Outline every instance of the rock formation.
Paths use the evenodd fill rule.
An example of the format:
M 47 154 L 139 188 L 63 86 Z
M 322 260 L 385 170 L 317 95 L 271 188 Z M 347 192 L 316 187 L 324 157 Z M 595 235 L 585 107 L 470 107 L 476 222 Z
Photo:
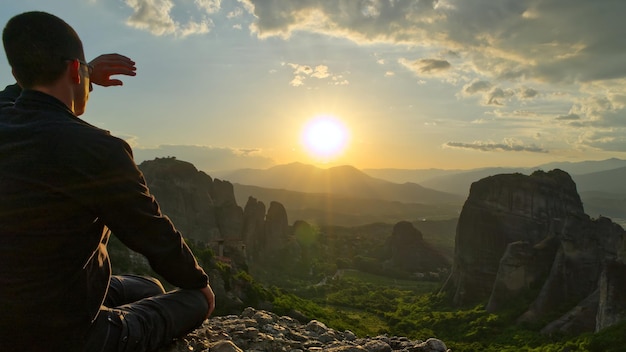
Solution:
M 289 242 L 290 232 L 286 210 L 282 204 L 278 202 L 272 201 L 267 212 L 264 227 L 264 248 L 267 252 L 271 253 L 281 249 Z
M 512 300 L 527 291 L 538 288 L 542 285 L 548 274 L 553 260 L 559 244 L 559 241 L 553 236 L 545 238 L 545 240 L 533 246 L 529 242 L 521 241 L 509 243 L 500 261 L 497 274 L 487 306 L 487 311 L 494 312 L 508 306 Z
M 421 232 L 413 226 L 413 224 L 407 221 L 400 221 L 394 227 L 388 242 L 391 257 L 390 264 L 394 267 L 404 271 L 415 272 L 424 272 L 433 271 L 439 268 L 447 267 L 449 264 L 442 254 L 438 252 L 435 248 L 423 240 L 423 236 Z
M 529 176 L 518 174 L 505 174 L 488 177 L 472 184 L 469 196 L 463 208 L 457 227 L 455 254 L 452 272 L 443 290 L 451 294 L 455 303 L 466 304 L 489 300 L 487 308 L 494 311 L 525 292 L 539 292 L 536 299 L 519 321 L 536 321 L 556 309 L 568 312 L 564 316 L 545 327 L 543 332 L 567 331 L 571 332 L 594 331 L 598 311 L 600 275 L 605 272 L 607 286 L 604 290 L 605 306 L 617 307 L 620 303 L 612 301 L 617 295 L 607 293 L 615 291 L 615 271 L 606 270 L 606 264 L 611 261 L 623 259 L 624 230 L 607 218 L 592 219 L 585 213 L 574 183 L 568 174 L 559 169 L 548 172 L 538 171 Z M 617 315 L 610 312 L 611 318 L 602 320 L 608 323 Z
M 425 341 L 417 340 L 410 340 L 404 337 L 390 337 L 383 335 L 369 338 L 357 338 L 354 333 L 347 331 L 342 332 L 329 328 L 324 324 L 316 320 L 312 320 L 305 324 L 287 316 L 280 316 L 266 311 L 247 308 L 239 315 L 232 315 L 212 318 L 205 322 L 199 329 L 176 342 L 171 346 L 161 349 L 160 352 L 187 352 L 192 351 L 209 352 L 276 351 L 375 352 L 407 351 L 420 352 L 443 352 L 450 351 L 441 340 L 430 338 Z
M 152 161 L 145 161 L 138 166 L 143 173 L 148 187 L 159 203 L 163 213 L 171 218 L 178 230 L 182 232 L 185 237 L 207 242 L 217 241 L 223 236 L 217 219 L 220 205 L 216 204 L 213 189 L 213 181 L 210 176 L 196 169 L 192 164 L 172 158 L 158 158 Z M 223 203 L 226 201 L 218 200 Z
M 266 208 L 264 203 L 253 197 L 249 197 L 247 202 L 244 208 L 243 219 L 242 239 L 246 244 L 246 250 L 252 257 L 259 253 L 259 249 L 262 248 L 262 241 L 261 234 L 264 234 Z
M 615 261 L 608 261 L 600 278 L 599 291 L 599 296 L 598 313 L 596 319 L 596 332 L 626 319 L 626 263 Z

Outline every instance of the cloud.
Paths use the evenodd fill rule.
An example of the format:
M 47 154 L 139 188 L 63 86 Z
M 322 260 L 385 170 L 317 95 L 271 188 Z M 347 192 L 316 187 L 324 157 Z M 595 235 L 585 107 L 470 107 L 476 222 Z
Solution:
M 228 12 L 227 17 L 228 19 L 232 19 L 239 18 L 243 15 L 243 9 L 239 7 L 236 8 L 232 10 L 233 11 Z
M 518 100 L 529 100 L 535 98 L 539 95 L 538 91 L 534 89 L 526 87 L 516 88 L 518 89 L 508 88 L 494 87 L 492 83 L 484 80 L 475 80 L 463 86 L 461 93 L 464 96 L 469 96 L 479 94 L 483 95 L 483 105 L 490 105 L 501 106 L 505 105 L 505 102 L 514 98 Z
M 213 14 L 219 12 L 219 11 L 221 7 L 221 0 L 194 0 L 194 2 L 197 6 L 198 8 L 203 10 L 208 14 Z
M 622 128 L 619 132 L 621 133 L 614 133 L 618 131 L 611 129 L 601 131 L 588 131 L 580 135 L 579 144 L 601 150 L 615 152 L 626 152 L 626 136 Z
M 399 60 L 399 63 L 412 71 L 417 74 L 426 75 L 430 75 L 442 73 L 449 70 L 451 68 L 451 64 L 447 60 L 433 59 L 421 59 L 413 61 L 408 60 L 403 58 Z
M 476 93 L 488 91 L 493 86 L 490 82 L 482 80 L 476 80 L 468 84 L 463 87 L 463 92 L 468 95 L 471 95 Z
M 276 1 L 252 0 L 241 0 L 258 20 L 251 27 L 252 31 L 260 37 L 280 36 L 288 39 L 295 31 L 308 31 L 322 33 L 329 35 L 347 38 L 356 42 L 368 43 L 375 42 L 393 42 L 402 41 L 402 37 L 410 38 L 415 36 L 415 31 L 421 30 L 415 23 L 432 21 L 434 16 L 438 16 L 433 7 L 435 0 L 419 1 L 364 1 L 342 0 L 329 1 L 321 0 L 293 1 L 288 0 Z
M 292 68 L 294 76 L 290 83 L 291 86 L 297 87 L 305 85 L 305 81 L 309 78 L 314 78 L 322 80 L 328 79 L 330 84 L 337 85 L 346 85 L 350 82 L 342 76 L 344 75 L 337 74 L 330 72 L 329 67 L 325 65 L 318 65 L 314 67 L 308 65 L 304 65 L 293 63 L 287 63 L 286 65 Z
M 499 106 L 504 105 L 504 101 L 514 96 L 515 96 L 515 92 L 510 89 L 495 88 L 488 94 L 486 104 L 489 105 L 495 105 Z
M 173 156 L 180 160 L 188 161 L 195 165 L 198 169 L 206 172 L 232 170 L 246 167 L 257 168 L 266 168 L 274 165 L 274 161 L 270 158 L 262 155 L 262 150 L 256 149 L 243 149 L 224 147 L 217 147 L 190 145 L 161 145 L 155 148 L 146 148 L 134 147 L 133 149 L 135 160 L 138 164 L 146 160 L 151 160 L 157 157 L 166 157 Z
M 452 52 L 465 59 L 475 72 L 488 77 L 509 80 L 529 79 L 544 82 L 585 82 L 626 77 L 626 48 L 623 44 L 626 28 L 623 16 L 626 11 L 626 1 L 552 0 L 534 0 L 530 1 L 504 0 L 495 2 L 491 0 L 378 0 L 366 1 L 344 0 L 311 0 L 303 1 L 281 0 L 241 0 L 256 18 L 250 29 L 259 37 L 279 36 L 287 39 L 298 31 L 314 32 L 348 39 L 360 44 L 380 42 L 419 47 L 441 48 L 441 52 Z
M 522 87 L 519 92 L 518 97 L 521 99 L 529 99 L 534 98 L 540 93 L 536 90 L 531 88 L 526 87 Z
M 165 35 L 174 35 L 182 37 L 199 34 L 208 33 L 213 26 L 212 20 L 206 17 L 199 20 L 188 18 L 183 22 L 176 21 L 172 16 L 172 10 L 176 4 L 171 0 L 125 0 L 125 3 L 133 10 L 133 14 L 126 20 L 129 26 L 148 31 L 153 34 L 158 36 Z M 219 11 L 220 0 L 195 0 L 196 10 L 200 9 L 207 13 L 214 13 Z
M 501 143 L 485 142 L 477 141 L 472 143 L 454 142 L 448 142 L 444 144 L 444 147 L 451 148 L 458 148 L 462 149 L 475 150 L 487 152 L 493 151 L 516 152 L 548 153 L 548 151 L 542 148 L 533 145 L 527 146 L 521 144 L 510 142 Z
M 580 116 L 576 114 L 569 114 L 565 115 L 561 115 L 557 117 L 556 116 L 556 120 L 563 121 L 571 121 L 580 120 Z

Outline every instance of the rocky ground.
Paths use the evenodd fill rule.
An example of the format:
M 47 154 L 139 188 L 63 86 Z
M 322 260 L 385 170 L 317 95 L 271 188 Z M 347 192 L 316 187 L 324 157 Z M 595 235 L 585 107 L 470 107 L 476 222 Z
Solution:
M 313 320 L 306 324 L 302 324 L 295 319 L 285 316 L 279 316 L 271 312 L 246 308 L 241 315 L 233 315 L 217 317 L 213 317 L 204 323 L 202 327 L 159 352 L 188 352 L 193 351 L 208 352 L 236 352 L 241 351 L 262 352 L 302 352 L 309 351 L 354 352 L 362 351 L 371 352 L 389 352 L 393 351 L 416 352 L 443 352 L 450 351 L 443 342 L 437 339 L 430 338 L 425 341 L 417 340 L 410 340 L 405 337 L 389 337 L 384 335 L 373 337 L 359 338 L 349 331 L 340 332 L 329 328 L 319 321 Z

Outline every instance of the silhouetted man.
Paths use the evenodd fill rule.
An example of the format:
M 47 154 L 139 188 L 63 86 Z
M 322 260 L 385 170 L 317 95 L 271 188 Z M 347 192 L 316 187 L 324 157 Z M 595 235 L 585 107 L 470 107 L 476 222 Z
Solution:
M 0 95 L 0 181 L 0 351 L 151 351 L 198 327 L 214 310 L 214 296 L 205 273 L 170 220 L 161 213 L 132 157 L 131 149 L 124 141 L 78 118 L 85 110 L 92 83 L 105 86 L 122 84 L 109 76 L 117 74 L 134 75 L 134 62 L 124 56 L 113 54 L 100 56 L 89 64 L 85 62 L 82 44 L 74 30 L 58 17 L 42 12 L 28 12 L 12 18 L 3 30 L 3 42 L 8 61 L 19 86 L 11 86 Z M 106 246 L 111 232 L 131 249 L 145 255 L 154 271 L 180 289 L 167 293 L 156 279 L 136 276 L 111 276 Z

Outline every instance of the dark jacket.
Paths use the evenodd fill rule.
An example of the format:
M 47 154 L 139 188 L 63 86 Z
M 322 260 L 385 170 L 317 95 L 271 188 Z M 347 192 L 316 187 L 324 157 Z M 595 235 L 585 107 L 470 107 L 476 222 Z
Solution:
M 207 286 L 207 275 L 199 266 L 179 233 L 168 218 L 162 214 L 134 161 L 128 144 L 105 131 L 90 125 L 77 117 L 60 101 L 41 92 L 25 90 L 12 106 L 7 103 L 0 111 L 0 351 L 27 350 L 68 351 L 78 346 L 97 314 L 106 293 L 110 276 L 110 266 L 106 246 L 111 231 L 128 247 L 146 256 L 152 268 L 172 284 L 181 288 L 196 289 Z M 5 96 L 0 93 L 0 105 Z

